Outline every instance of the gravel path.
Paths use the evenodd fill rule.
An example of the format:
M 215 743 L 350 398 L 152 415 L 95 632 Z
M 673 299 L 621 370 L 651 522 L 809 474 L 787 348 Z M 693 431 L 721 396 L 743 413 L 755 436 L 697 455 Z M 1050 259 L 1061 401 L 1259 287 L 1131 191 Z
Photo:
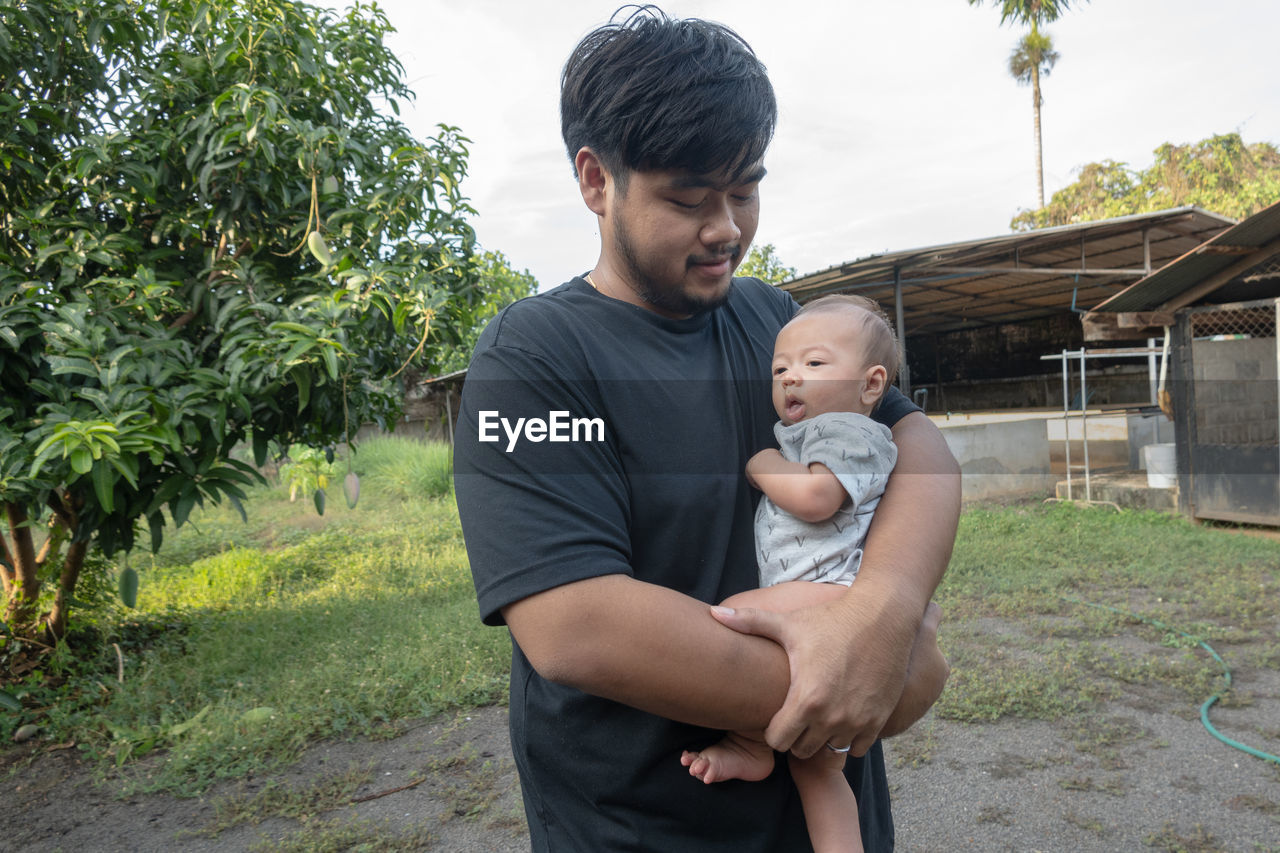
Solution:
M 1210 737 L 1190 708 L 1153 709 L 1136 697 L 1057 724 L 1019 721 L 967 725 L 928 718 L 907 734 L 889 743 L 887 751 L 900 851 L 1213 851 L 1280 851 L 1280 767 L 1249 756 Z M 149 795 L 116 799 L 112 784 L 95 786 L 71 749 L 55 750 L 4 778 L 5 814 L 0 846 L 3 850 L 128 852 L 276 850 L 291 840 L 306 839 L 311 849 L 424 850 L 497 853 L 527 850 L 527 839 L 506 733 L 506 710 L 495 707 L 410 725 L 395 738 L 318 744 L 283 777 L 228 782 L 198 800 Z M 365 778 L 352 796 L 384 795 L 299 818 L 275 818 L 228 827 L 212 837 L 200 833 L 214 823 L 220 803 L 253 798 L 273 784 L 301 790 L 354 769 Z M 1223 732 L 1270 751 L 1280 748 L 1280 674 L 1268 673 L 1249 708 L 1214 710 L 1214 721 Z M 338 838 L 342 832 L 365 832 L 349 847 L 322 847 L 316 840 Z M 22 753 L 9 752 L 4 762 L 12 767 Z

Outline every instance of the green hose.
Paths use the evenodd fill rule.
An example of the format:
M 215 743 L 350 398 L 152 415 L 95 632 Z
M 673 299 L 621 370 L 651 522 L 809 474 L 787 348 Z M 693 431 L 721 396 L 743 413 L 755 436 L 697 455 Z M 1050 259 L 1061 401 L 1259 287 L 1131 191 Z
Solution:
M 1164 631 L 1175 633 L 1196 643 L 1205 650 L 1222 666 L 1225 686 L 1207 699 L 1200 707 L 1200 715 L 1202 724 L 1211 735 L 1223 743 L 1257 758 L 1280 765 L 1280 757 L 1256 749 L 1227 737 L 1217 730 L 1210 721 L 1209 710 L 1232 685 L 1232 676 L 1229 667 L 1220 655 L 1204 641 L 1187 633 L 1150 618 L 1138 614 L 1064 595 L 1063 599 L 1074 603 L 1107 611 L 1135 619 Z

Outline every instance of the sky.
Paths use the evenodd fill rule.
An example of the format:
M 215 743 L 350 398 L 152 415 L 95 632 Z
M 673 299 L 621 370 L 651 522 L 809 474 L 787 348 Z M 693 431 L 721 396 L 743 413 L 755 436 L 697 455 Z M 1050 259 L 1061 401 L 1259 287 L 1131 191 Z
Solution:
M 1031 91 L 1008 76 L 1006 60 L 1023 31 L 1001 22 L 992 2 L 974 8 L 963 0 L 832 0 L 825 2 L 762 0 L 669 0 L 659 5 L 673 17 L 700 17 L 727 24 L 747 40 L 768 68 L 779 103 L 779 124 L 766 164 L 757 244 L 772 243 L 781 261 L 804 274 L 874 254 L 1008 233 L 1012 216 L 1037 204 Z M 558 89 L 562 64 L 581 36 L 611 17 L 621 0 L 380 0 L 396 32 L 388 40 L 417 99 L 400 115 L 419 138 L 431 136 L 440 122 L 458 127 L 472 140 L 464 191 L 477 211 L 473 223 L 483 249 L 503 251 L 513 267 L 531 272 L 545 290 L 593 267 L 600 248 L 596 218 L 583 205 L 559 134 Z M 1280 16 L 1277 0 L 1095 0 L 1075 4 L 1047 30 L 1061 59 L 1042 84 L 1045 196 L 1072 182 L 1081 165 L 1108 158 L 1144 169 L 1163 142 L 1187 143 L 1234 130 L 1248 142 L 1280 142 L 1280 57 L 1273 43 Z

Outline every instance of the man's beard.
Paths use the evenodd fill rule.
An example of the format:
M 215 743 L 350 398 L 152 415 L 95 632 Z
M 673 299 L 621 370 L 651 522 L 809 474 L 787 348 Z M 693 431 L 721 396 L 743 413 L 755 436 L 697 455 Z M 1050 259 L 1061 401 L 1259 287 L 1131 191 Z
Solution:
M 614 231 L 619 253 L 627 268 L 632 288 L 644 303 L 678 316 L 689 316 L 714 309 L 726 303 L 729 297 L 730 288 L 726 287 L 713 295 L 706 297 L 691 294 L 677 284 L 666 284 L 647 272 L 629 239 L 623 222 L 620 216 L 615 221 Z M 732 265 L 735 269 L 741 253 L 741 244 L 734 244 L 721 254 L 731 258 Z M 694 261 L 691 256 L 686 262 L 686 271 Z

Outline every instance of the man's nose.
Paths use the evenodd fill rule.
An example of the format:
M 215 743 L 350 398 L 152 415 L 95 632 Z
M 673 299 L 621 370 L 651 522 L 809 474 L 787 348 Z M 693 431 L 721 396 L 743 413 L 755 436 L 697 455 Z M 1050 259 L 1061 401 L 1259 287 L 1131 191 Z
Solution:
M 700 233 L 700 238 L 706 246 L 724 246 L 735 243 L 741 238 L 741 230 L 736 221 L 732 207 L 727 197 L 714 206 Z

